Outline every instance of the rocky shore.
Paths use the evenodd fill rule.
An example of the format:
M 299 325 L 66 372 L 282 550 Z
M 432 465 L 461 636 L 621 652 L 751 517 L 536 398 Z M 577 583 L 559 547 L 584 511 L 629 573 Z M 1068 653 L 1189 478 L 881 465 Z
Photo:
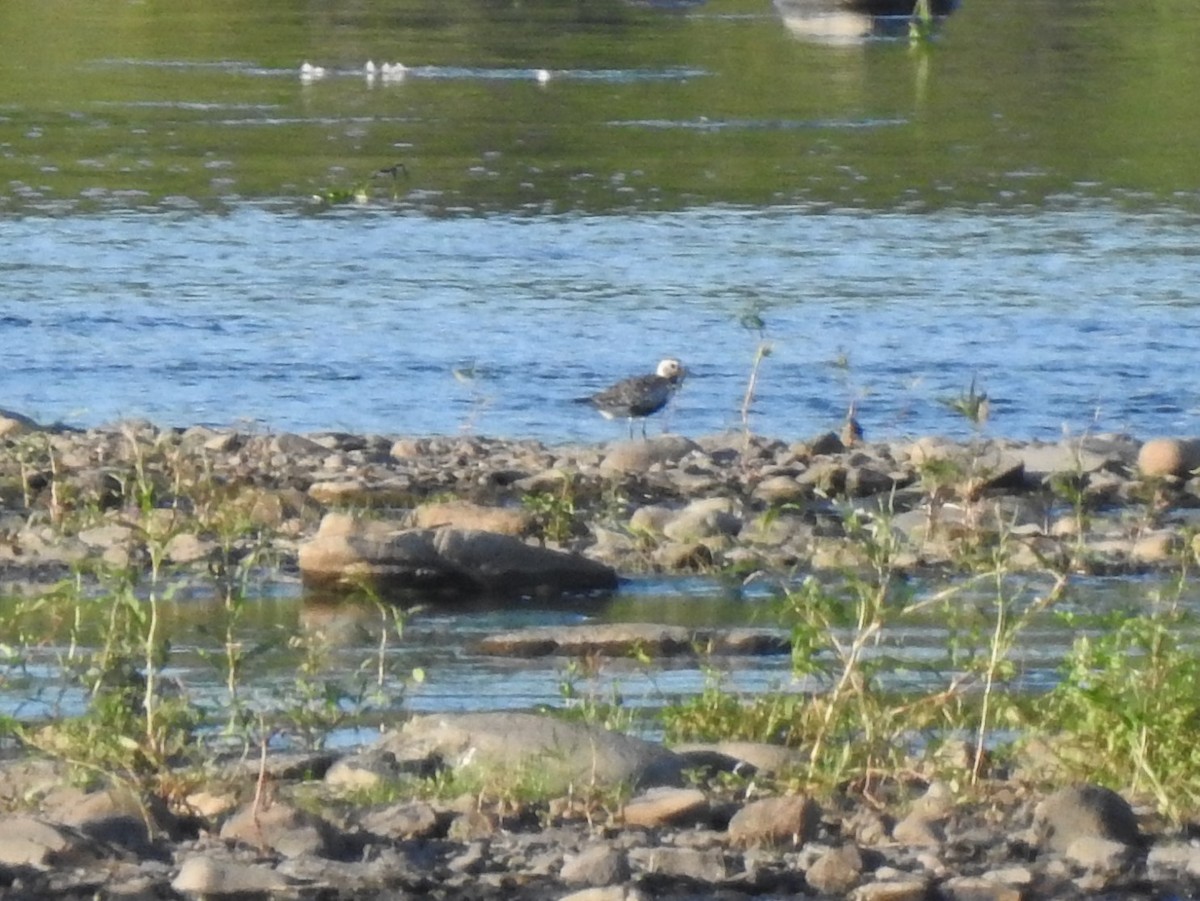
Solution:
M 66 782 L 63 764 L 27 759 L 0 766 L 0 792 L 13 812 L 0 817 L 0 898 L 90 898 L 553 899 L 559 901 L 639 901 L 645 899 L 853 898 L 859 901 L 1193 897 L 1200 884 L 1200 850 L 1187 830 L 1165 829 L 1149 809 L 1136 809 L 1117 793 L 1094 784 L 1037 793 L 1013 773 L 994 772 L 969 792 L 917 770 L 818 798 L 797 790 L 787 776 L 804 768 L 797 752 L 744 742 L 674 748 L 531 713 L 421 716 L 385 733 L 375 745 L 356 752 L 285 755 L 221 764 L 171 808 L 116 788 L 87 791 Z M 474 772 L 476 789 L 456 798 L 404 793 L 415 775 Z
M 646 571 L 763 573 L 844 572 L 868 564 L 886 539 L 889 565 L 902 572 L 959 571 L 984 550 L 1012 570 L 1128 574 L 1178 566 L 1194 552 L 1200 446 L 1189 440 L 1089 436 L 1048 444 L 997 439 L 888 441 L 847 446 L 833 433 L 797 443 L 735 434 L 692 439 L 670 435 L 605 446 L 558 446 L 483 438 L 265 434 L 234 429 L 163 429 L 142 422 L 86 431 L 44 427 L 12 414 L 0 418 L 0 579 L 6 593 L 33 595 L 63 575 L 123 569 L 209 586 L 239 568 L 266 568 L 322 594 L 372 586 L 386 595 L 519 598 L 617 589 L 623 575 Z M 77 788 L 66 762 L 23 755 L 0 763 L 0 898 L 329 898 L 564 899 L 848 897 L 868 901 L 915 899 L 1183 898 L 1200 891 L 1200 853 L 1188 828 L 1170 827 L 1153 808 L 1096 785 L 1055 785 L 1032 759 L 1018 768 L 983 768 L 972 786 L 974 750 L 963 745 L 960 764 L 914 761 L 911 770 L 848 783 L 820 797 L 806 793 L 802 752 L 745 742 L 673 747 L 547 716 L 509 713 L 419 717 L 389 726 L 373 746 L 338 752 L 213 761 L 202 776 L 180 774 L 168 802 L 100 778 Z M 606 653 L 629 640 L 667 655 L 695 640 L 690 634 L 543 634 L 533 631 L 491 639 L 507 653 Z M 779 652 L 780 635 L 748 631 L 709 638 Z M 473 785 L 472 791 L 446 797 L 437 784 Z
M 601 446 L 557 446 L 475 437 L 406 438 L 341 434 L 268 434 L 202 427 L 164 430 L 143 422 L 85 431 L 47 429 L 12 414 L 0 418 L 0 558 L 5 586 L 48 582 L 80 568 L 148 566 L 155 554 L 176 573 L 204 573 L 252 553 L 320 589 L 372 581 L 391 591 L 527 595 L 614 588 L 620 575 L 644 572 L 775 572 L 839 570 L 865 562 L 864 535 L 886 525 L 893 565 L 901 570 L 954 569 L 975 551 L 1003 546 L 1011 569 L 1131 574 L 1174 564 L 1190 542 L 1200 510 L 1199 449 L 1190 439 L 1156 439 L 1144 443 L 1125 435 L 1085 436 L 1050 444 L 978 437 L 962 442 L 933 437 L 846 446 L 832 433 L 794 442 L 735 434 L 691 439 L 674 435 Z

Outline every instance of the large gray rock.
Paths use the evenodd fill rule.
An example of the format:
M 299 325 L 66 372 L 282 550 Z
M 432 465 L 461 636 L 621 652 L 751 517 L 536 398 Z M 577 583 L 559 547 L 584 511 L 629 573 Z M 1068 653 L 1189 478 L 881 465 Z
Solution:
M 1103 839 L 1130 845 L 1140 845 L 1141 837 L 1136 817 L 1128 802 L 1111 789 L 1097 785 L 1083 784 L 1058 790 L 1039 803 L 1035 811 L 1034 825 L 1040 844 L 1053 851 L 1066 852 L 1076 840 L 1083 838 Z
M 643 473 L 655 466 L 676 462 L 698 447 L 696 443 L 684 437 L 676 435 L 661 435 L 648 440 L 614 443 L 600 464 L 600 471 L 606 474 Z
M 512 782 L 533 781 L 546 793 L 564 792 L 572 786 L 577 790 L 592 786 L 628 786 L 677 785 L 681 780 L 684 761 L 661 745 L 592 726 L 521 712 L 492 712 L 415 717 L 397 731 L 384 735 L 375 747 L 392 752 L 399 759 L 436 756 L 446 766 L 456 770 L 472 768 Z
M 111 851 L 71 827 L 30 816 L 11 816 L 0 819 L 0 864 L 8 866 L 30 866 L 40 868 L 85 866 L 103 858 L 113 856 Z
M 790 795 L 763 799 L 749 802 L 733 816 L 728 827 L 729 838 L 732 843 L 744 846 L 759 845 L 800 846 L 816 837 L 820 822 L 821 809 L 817 802 L 804 795 Z
M 267 866 L 247 863 L 205 855 L 198 855 L 185 859 L 171 885 L 175 891 L 200 898 L 214 899 L 224 897 L 232 898 L 274 896 L 278 893 L 289 893 L 295 889 L 297 882 Z
M 326 514 L 315 537 L 299 548 L 299 564 L 305 584 L 311 588 L 340 589 L 361 587 L 364 583 L 382 592 L 397 591 L 437 592 L 452 595 L 543 595 L 613 589 L 618 580 L 614 569 L 581 556 L 529 545 L 514 537 L 483 531 L 448 528 L 432 529 L 406 529 L 385 521 L 356 519 L 343 513 Z
M 342 849 L 342 837 L 331 824 L 312 813 L 278 801 L 267 805 L 248 804 L 227 820 L 221 828 L 220 837 L 228 842 L 237 842 L 254 849 L 269 849 L 286 857 L 314 855 L 322 857 L 335 857 Z

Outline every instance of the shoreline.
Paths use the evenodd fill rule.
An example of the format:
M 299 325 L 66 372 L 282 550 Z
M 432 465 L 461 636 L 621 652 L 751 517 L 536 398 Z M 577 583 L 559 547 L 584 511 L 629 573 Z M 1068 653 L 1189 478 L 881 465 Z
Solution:
M 244 724 L 239 759 L 205 756 L 188 711 L 171 721 L 171 693 L 151 694 L 155 640 L 135 618 L 116 637 L 135 678 L 95 682 L 96 698 L 126 705 L 13 732 L 21 753 L 0 764 L 10 814 L 0 817 L 0 898 L 93 896 L 395 898 L 639 901 L 648 897 L 745 899 L 816 894 L 865 900 L 1129 897 L 1190 892 L 1200 859 L 1178 808 L 1144 784 L 1126 798 L 1096 782 L 1075 784 L 1088 753 L 1056 733 L 1001 762 L 989 747 L 952 737 L 979 716 L 978 736 L 1004 727 L 968 703 L 957 729 L 943 723 L 936 754 L 873 748 L 868 737 L 893 711 L 865 690 L 852 648 L 885 625 L 887 590 L 912 575 L 970 582 L 971 575 L 1039 574 L 1051 583 L 1046 604 L 1078 573 L 1186 573 L 1195 551 L 1191 525 L 1199 504 L 1192 443 L 1099 436 L 1056 444 L 990 439 L 845 444 L 833 433 L 794 443 L 741 434 L 563 446 L 495 439 L 273 434 L 132 424 L 80 433 L 14 428 L 0 438 L 5 586 L 19 573 L 77 573 L 100 584 L 117 574 L 153 588 L 174 579 L 236 593 L 256 567 L 280 567 L 310 583 L 323 536 L 337 538 L 343 590 L 360 591 L 401 577 L 401 596 L 437 585 L 461 596 L 544 597 L 547 560 L 556 575 L 708 572 L 742 579 L 809 574 L 859 592 L 859 639 L 842 639 L 838 592 L 812 594 L 815 632 L 713 631 L 704 642 L 797 655 L 800 641 L 847 674 L 787 714 L 801 740 L 794 745 L 738 737 L 754 727 L 753 700 L 724 695 L 674 710 L 725 741 L 648 742 L 604 727 L 605 705 L 573 707 L 575 718 L 519 713 L 412 715 L 389 709 L 378 742 L 351 750 L 282 753 Z M 490 654 L 560 654 L 599 666 L 605 657 L 694 653 L 695 633 L 647 628 L 524 630 L 493 637 Z M 73 763 L 89 756 L 87 788 L 66 787 Z M 513 583 L 511 561 L 526 555 L 533 581 Z M 323 686 L 321 671 L 303 663 L 297 684 Z M 820 757 L 828 723 L 846 730 Z M 406 674 L 378 684 L 402 699 Z M 231 685 L 239 644 L 227 634 Z M 998 676 L 997 638 L 983 673 Z
M 337 433 L 267 434 L 204 427 L 160 428 L 143 422 L 82 431 L 47 431 L 13 415 L 0 419 L 0 492 L 6 540 L 0 547 L 8 584 L 57 578 L 81 568 L 148 566 L 150 543 L 165 541 L 160 560 L 181 572 L 209 567 L 215 553 L 248 551 L 249 535 L 288 572 L 296 572 L 301 550 L 331 512 L 384 521 L 393 529 L 446 527 L 493 532 L 578 555 L 627 576 L 645 573 L 752 573 L 835 572 L 864 566 L 863 528 L 889 531 L 893 566 L 909 573 L 953 573 L 976 551 L 1002 546 L 1010 567 L 1019 571 L 1055 570 L 1077 574 L 1135 575 L 1173 567 L 1188 548 L 1200 498 L 1200 482 L 1188 476 L 1200 453 L 1186 438 L 1141 442 L 1125 435 L 1091 436 L 1051 444 L 979 437 L 963 442 L 932 436 L 905 441 L 845 444 L 833 432 L 790 443 L 756 435 L 725 434 L 692 439 L 670 434 L 594 446 L 476 437 L 414 438 Z M 1144 449 L 1164 444 L 1175 450 L 1147 473 Z

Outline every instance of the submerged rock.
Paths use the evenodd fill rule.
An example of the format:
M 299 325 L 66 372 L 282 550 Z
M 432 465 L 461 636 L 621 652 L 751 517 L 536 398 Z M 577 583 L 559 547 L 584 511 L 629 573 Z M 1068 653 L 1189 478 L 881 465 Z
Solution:
M 705 654 L 731 654 L 748 655 L 787 654 L 791 652 L 791 643 L 787 633 L 778 629 L 695 629 L 679 626 L 634 623 L 568 626 L 532 627 L 487 636 L 476 643 L 476 650 L 483 653 L 504 656 L 532 657 L 555 654 L 577 656 L 600 654 L 623 657 L 642 652 L 653 657 L 687 656 Z

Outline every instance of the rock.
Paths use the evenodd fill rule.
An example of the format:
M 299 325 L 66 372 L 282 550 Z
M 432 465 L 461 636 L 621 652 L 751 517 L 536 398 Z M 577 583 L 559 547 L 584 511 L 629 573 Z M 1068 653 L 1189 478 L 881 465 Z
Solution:
M 728 832 L 731 843 L 742 845 L 802 845 L 816 836 L 821 816 L 820 806 L 812 799 L 804 795 L 792 795 L 780 797 L 768 798 L 748 803 L 734 815 L 729 824 Z
M 562 881 L 568 884 L 599 886 L 608 886 L 626 882 L 630 879 L 630 868 L 625 854 L 608 844 L 597 844 L 565 859 L 560 874 Z
M 1200 439 L 1156 438 L 1145 442 L 1138 453 L 1137 468 L 1144 477 L 1155 478 L 1170 476 L 1185 478 L 1200 465 Z
M 470 848 L 454 862 L 450 865 L 461 872 L 477 872 L 485 863 L 484 856 L 487 849 L 486 839 L 496 835 L 497 825 L 494 819 L 478 809 L 469 809 L 453 818 L 447 828 L 447 839 L 453 842 L 472 843 L 474 847 Z
M 621 816 L 626 825 L 649 827 L 686 824 L 697 822 L 708 814 L 709 808 L 707 796 L 701 790 L 664 787 L 659 786 L 629 800 L 621 810 Z
M 216 543 L 210 540 L 206 540 L 193 533 L 187 532 L 174 535 L 168 542 L 165 550 L 168 558 L 175 565 L 185 565 L 208 559 L 216 548 Z
M 639 869 L 647 873 L 687 878 L 702 883 L 721 882 L 727 878 L 729 869 L 723 852 L 719 849 L 707 849 L 668 847 L 636 848 L 629 852 L 629 860 Z
M 1135 849 L 1129 844 L 1095 836 L 1084 836 L 1076 837 L 1063 852 L 1064 856 L 1074 864 L 1090 871 L 1108 874 L 1115 874 L 1127 870 L 1132 860 Z
M 1087 443 L 1076 440 L 1065 440 L 1054 444 L 1030 443 L 1014 450 L 1014 454 L 1020 458 L 1027 474 L 1032 478 L 1044 483 L 1052 476 L 1066 474 L 1091 474 L 1119 461 L 1119 457 L 1090 448 Z
M 628 886 L 615 886 L 586 888 L 563 896 L 557 901 L 648 901 L 647 896 L 636 888 Z
M 365 581 L 381 592 L 402 591 L 438 592 L 454 596 L 508 596 L 524 594 L 549 595 L 612 589 L 618 584 L 615 571 L 608 566 L 574 554 L 527 545 L 513 537 L 486 532 L 451 529 L 404 529 L 380 520 L 357 520 L 345 514 L 331 513 L 324 517 L 316 536 L 299 548 L 299 566 L 306 585 L 319 589 L 361 588 Z
M 226 841 L 237 842 L 254 849 L 273 851 L 287 857 L 310 855 L 335 858 L 341 849 L 340 836 L 330 824 L 315 815 L 282 802 L 275 802 L 270 804 L 248 804 L 226 821 L 220 831 L 220 837 Z
M 690 503 L 682 510 L 677 513 L 663 526 L 662 531 L 666 538 L 679 542 L 695 541 L 720 535 L 733 536 L 740 532 L 742 525 L 742 520 L 736 511 L 736 504 L 730 499 L 717 497 L 701 499 Z
M 314 482 L 309 488 L 307 494 L 312 501 L 328 507 L 351 507 L 380 508 L 409 506 L 413 496 L 412 486 L 407 477 L 369 483 L 361 479 L 338 478 Z
M 345 790 L 367 789 L 374 788 L 386 782 L 398 779 L 406 769 L 399 764 L 394 755 L 376 750 L 368 750 L 363 752 L 341 757 L 330 766 L 324 777 L 324 782 L 330 786 Z
M 36 431 L 40 431 L 41 427 L 33 419 L 12 411 L 0 409 L 0 439 L 10 438 Z
M 459 501 L 420 505 L 413 513 L 413 525 L 418 528 L 434 528 L 449 527 L 459 529 L 484 531 L 520 537 L 532 534 L 535 527 L 534 515 L 529 511 L 511 508 L 491 507 Z
M 1146 864 L 1152 878 L 1165 879 L 1173 878 L 1178 874 L 1185 874 L 1193 878 L 1200 877 L 1200 848 L 1184 841 L 1169 841 L 1155 844 L 1148 854 Z
M 667 571 L 703 571 L 711 568 L 715 562 L 712 547 L 698 541 L 666 542 L 654 551 L 653 560 L 658 566 Z
M 888 492 L 897 487 L 901 487 L 896 476 L 890 472 L 879 469 L 869 464 L 851 466 L 846 471 L 844 481 L 844 493 L 850 498 L 860 498 Z
M 1034 816 L 1034 828 L 1041 846 L 1063 853 L 1079 838 L 1100 838 L 1135 846 L 1142 842 L 1136 817 L 1127 801 L 1110 789 L 1096 785 L 1084 784 L 1058 790 L 1037 805 Z
M 0 864 L 11 867 L 28 866 L 40 868 L 82 866 L 113 855 L 103 845 L 87 837 L 81 832 L 68 826 L 52 823 L 37 817 L 17 815 L 0 818 Z
M 113 523 L 82 530 L 75 537 L 90 548 L 101 549 L 117 546 L 123 547 L 129 544 L 133 539 L 134 529 L 128 525 Z
M 804 456 L 829 456 L 843 453 L 846 449 L 845 443 L 841 439 L 839 435 L 834 432 L 826 432 L 797 447 L 798 454 Z
M 233 898 L 292 891 L 299 882 L 289 878 L 267 866 L 243 863 L 227 859 L 220 859 L 206 855 L 188 857 L 180 867 L 180 871 L 172 881 L 171 886 L 175 891 L 201 898 L 218 899 L 224 897 Z
M 1023 901 L 1024 895 L 1020 889 L 1012 885 L 1005 884 L 983 877 L 953 877 L 944 881 L 939 887 L 939 897 L 947 901 Z
M 661 435 L 647 440 L 623 442 L 612 445 L 600 464 L 600 471 L 605 474 L 645 473 L 655 466 L 675 462 L 699 447 L 695 442 L 681 436 L 673 435 Z
M 714 743 L 683 743 L 672 747 L 677 754 L 685 756 L 693 752 L 711 752 L 723 755 L 750 766 L 755 772 L 774 776 L 785 775 L 806 765 L 806 758 L 802 752 L 779 745 L 746 741 L 723 741 Z
M 787 633 L 773 629 L 702 629 L 646 623 L 625 623 L 569 626 L 532 627 L 488 636 L 476 642 L 473 648 L 477 652 L 499 656 L 532 657 L 550 655 L 627 657 L 637 651 L 653 657 L 693 656 L 699 654 L 726 654 L 751 655 L 788 654 L 792 651 Z
M 753 492 L 753 497 L 769 505 L 779 505 L 799 503 L 810 495 L 810 490 L 799 482 L 794 476 L 782 475 L 776 475 L 763 480 L 756 485 Z
M 897 841 L 910 847 L 940 847 L 946 838 L 943 820 L 914 810 L 894 825 L 892 832 L 893 838 Z
M 426 439 L 401 438 L 394 442 L 390 449 L 390 456 L 397 460 L 415 460 L 425 458 L 430 455 L 430 442 Z
M 373 834 L 396 840 L 405 840 L 434 837 L 439 831 L 439 823 L 436 811 L 427 803 L 420 801 L 415 801 L 393 805 L 369 812 L 361 818 L 360 822 L 363 828 Z
M 1135 562 L 1149 564 L 1162 563 L 1178 558 L 1178 552 L 1182 546 L 1182 537 L 1174 532 L 1160 530 L 1144 534 L 1135 541 L 1129 551 L 1129 558 Z
M 1001 443 L 993 441 L 977 445 L 965 446 L 941 437 L 926 436 L 913 443 L 908 452 L 909 463 L 913 466 L 936 474 L 936 479 L 952 487 L 958 496 L 971 499 L 976 498 L 985 490 L 1006 489 L 1020 489 L 1024 487 L 1025 476 L 1023 459 Z
M 848 896 L 852 901 L 927 901 L 929 894 L 929 885 L 926 881 L 918 879 L 906 879 L 897 881 L 883 880 L 861 885 Z
M 528 713 L 500 712 L 414 717 L 399 730 L 382 736 L 376 747 L 394 752 L 399 759 L 411 759 L 417 754 L 438 756 L 451 769 L 474 768 L 515 780 L 534 777 L 540 789 L 548 793 L 563 793 L 595 786 L 629 786 L 677 785 L 681 778 L 681 759 L 660 745 L 588 725 Z
M 854 844 L 847 844 L 840 847 L 828 849 L 805 871 L 805 878 L 808 884 L 822 894 L 835 895 L 844 895 L 859 883 L 863 870 L 862 854 Z
M 630 530 L 636 533 L 642 533 L 661 536 L 667 524 L 676 516 L 676 511 L 669 507 L 661 505 L 645 505 L 634 510 L 630 516 L 629 523 Z

